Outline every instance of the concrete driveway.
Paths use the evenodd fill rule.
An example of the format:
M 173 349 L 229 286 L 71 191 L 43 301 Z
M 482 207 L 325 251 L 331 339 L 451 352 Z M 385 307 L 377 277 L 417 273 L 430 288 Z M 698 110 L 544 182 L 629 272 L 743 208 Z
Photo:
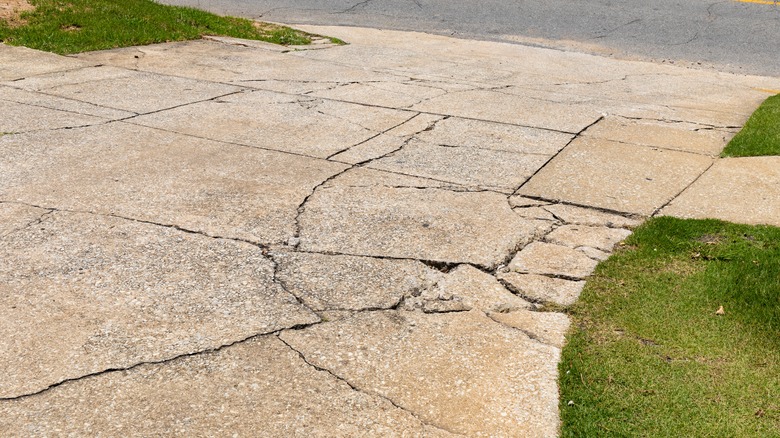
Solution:
M 400 32 L 331 27 L 306 29 L 342 38 L 351 45 L 294 50 L 258 43 L 223 38 L 122 49 L 65 57 L 0 44 L 0 198 L 0 374 L 0 429 L 9 435 L 408 436 L 555 436 L 558 429 L 557 365 L 569 321 L 566 314 L 547 310 L 574 303 L 592 269 L 645 218 L 660 213 L 780 225 L 780 161 L 776 158 L 717 160 L 716 155 L 763 99 L 780 89 L 780 79 L 685 69 L 546 49 Z

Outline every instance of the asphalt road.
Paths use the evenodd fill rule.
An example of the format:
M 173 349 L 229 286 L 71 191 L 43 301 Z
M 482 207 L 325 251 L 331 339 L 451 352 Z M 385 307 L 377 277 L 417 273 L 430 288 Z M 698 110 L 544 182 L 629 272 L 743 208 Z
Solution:
M 578 50 L 626 58 L 633 58 L 698 65 L 734 72 L 780 76 L 780 6 L 758 0 L 752 2 L 687 0 L 531 0 L 292 0 L 164 0 L 163 3 L 193 6 L 219 13 L 293 24 L 347 25 L 403 30 L 413 30 L 468 38 L 505 41 Z

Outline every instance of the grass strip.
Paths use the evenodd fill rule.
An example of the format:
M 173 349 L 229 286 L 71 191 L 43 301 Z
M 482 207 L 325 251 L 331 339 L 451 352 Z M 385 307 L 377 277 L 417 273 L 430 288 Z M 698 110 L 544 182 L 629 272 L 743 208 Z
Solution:
M 653 219 L 637 229 L 620 250 L 598 267 L 578 302 L 569 309 L 574 322 L 560 366 L 562 437 L 616 436 L 755 437 L 780 437 L 780 227 L 738 225 L 712 220 L 686 220 L 664 217 Z
M 18 45 L 61 54 L 65 54 L 174 41 L 197 39 L 205 35 L 215 35 L 265 41 L 285 45 L 298 45 L 311 43 L 310 35 L 287 27 L 269 24 L 259 24 L 246 19 L 220 16 L 192 8 L 162 5 L 149 0 L 29 0 L 36 9 L 20 13 L 21 25 L 13 26 L 0 19 L 0 41 L 13 45 Z
M 780 155 L 780 95 L 775 95 L 767 99 L 751 116 L 743 128 L 728 144 L 720 156 L 726 157 L 738 157 L 759 156 Z

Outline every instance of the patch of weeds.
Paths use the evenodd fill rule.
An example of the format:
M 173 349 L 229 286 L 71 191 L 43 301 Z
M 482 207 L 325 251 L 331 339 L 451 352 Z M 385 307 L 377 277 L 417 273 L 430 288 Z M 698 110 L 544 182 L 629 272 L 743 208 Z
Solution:
M 37 49 L 63 54 L 165 42 L 197 39 L 205 35 L 216 35 L 265 41 L 285 45 L 302 45 L 311 43 L 311 35 L 287 27 L 262 23 L 258 24 L 242 18 L 218 16 L 207 12 L 191 8 L 162 5 L 149 0 L 28 0 L 36 9 L 20 13 L 20 18 L 24 24 L 12 27 L 0 19 L 0 41 L 14 45 L 21 45 Z
M 710 220 L 684 220 L 664 217 L 647 221 L 626 242 L 629 249 L 620 251 L 601 264 L 587 284 L 578 302 L 567 310 L 574 320 L 560 364 L 562 436 L 599 436 L 780 437 L 780 263 L 780 228 L 765 226 L 745 226 Z M 721 305 L 724 314 L 716 314 Z
M 780 95 L 776 95 L 767 99 L 751 116 L 743 128 L 728 144 L 720 156 L 726 157 L 738 157 L 757 156 L 780 155 Z

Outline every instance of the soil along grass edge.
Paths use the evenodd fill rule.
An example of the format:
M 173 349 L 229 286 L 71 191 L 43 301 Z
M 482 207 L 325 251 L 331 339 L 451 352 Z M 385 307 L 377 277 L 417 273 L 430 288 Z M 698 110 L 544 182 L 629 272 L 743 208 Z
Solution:
M 574 322 L 560 365 L 562 436 L 701 436 L 780 437 L 780 228 L 731 224 L 713 220 L 684 220 L 661 216 L 642 225 L 611 258 L 599 266 L 577 302 L 569 310 Z
M 780 155 L 780 95 L 774 95 L 763 102 L 751 116 L 743 128 L 728 144 L 720 156 L 726 157 L 740 157 L 757 156 Z
M 149 0 L 28 0 L 35 9 L 19 13 L 20 25 L 12 26 L 4 20 L 0 20 L 0 40 L 7 44 L 18 45 L 61 54 L 67 54 L 165 42 L 197 39 L 205 35 L 215 35 L 264 41 L 284 45 L 302 45 L 311 43 L 311 35 L 291 28 L 269 24 L 256 23 L 246 19 L 220 16 L 192 8 L 162 5 Z

